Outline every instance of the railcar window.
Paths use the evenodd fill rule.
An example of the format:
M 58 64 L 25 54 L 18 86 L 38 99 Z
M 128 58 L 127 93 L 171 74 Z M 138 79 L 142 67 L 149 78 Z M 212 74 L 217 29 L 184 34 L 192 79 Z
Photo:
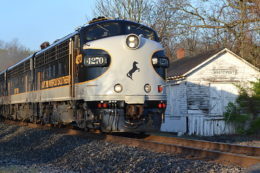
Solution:
M 143 37 L 148 39 L 158 41 L 157 37 L 154 31 L 142 25 L 131 24 L 127 24 L 126 27 L 126 34 L 131 34 L 133 33 L 137 35 L 143 35 Z
M 119 23 L 105 23 L 103 24 L 97 24 L 94 26 L 88 29 L 85 34 L 85 40 L 88 41 L 94 40 L 107 37 L 118 35 L 120 35 L 121 31 L 121 27 L 120 27 Z

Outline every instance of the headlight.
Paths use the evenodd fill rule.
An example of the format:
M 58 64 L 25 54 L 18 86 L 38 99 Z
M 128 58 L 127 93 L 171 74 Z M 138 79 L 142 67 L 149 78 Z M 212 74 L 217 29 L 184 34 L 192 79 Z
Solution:
M 114 91 L 118 93 L 122 92 L 123 88 L 121 84 L 116 84 L 114 87 Z
M 149 84 L 145 84 L 144 89 L 146 93 L 149 93 L 151 90 L 151 85 Z
M 131 34 L 127 36 L 126 41 L 127 46 L 132 49 L 137 49 L 138 48 L 140 44 L 140 40 L 138 36 L 134 34 Z
M 157 65 L 158 63 L 158 58 L 157 57 L 153 57 L 152 59 L 152 63 L 153 65 Z

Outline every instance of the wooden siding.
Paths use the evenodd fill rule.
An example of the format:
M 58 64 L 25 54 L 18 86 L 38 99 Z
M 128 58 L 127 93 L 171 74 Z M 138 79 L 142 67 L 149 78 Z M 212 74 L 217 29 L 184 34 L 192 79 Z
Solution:
M 234 133 L 234 128 L 229 124 L 225 123 L 222 116 L 216 117 L 211 117 L 196 115 L 192 115 L 194 116 L 189 116 L 188 121 L 189 126 L 188 129 L 188 134 L 190 135 L 209 136 L 225 134 L 230 134 Z

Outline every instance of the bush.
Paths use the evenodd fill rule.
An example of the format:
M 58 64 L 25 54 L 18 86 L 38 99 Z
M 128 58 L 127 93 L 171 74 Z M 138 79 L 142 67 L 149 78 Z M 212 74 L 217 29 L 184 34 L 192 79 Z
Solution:
M 248 90 L 242 87 L 239 87 L 240 92 L 238 98 L 237 98 L 235 103 L 229 103 L 224 114 L 225 120 L 227 123 L 231 123 L 233 124 L 235 128 L 237 133 L 242 134 L 256 134 L 260 132 L 260 79 L 258 79 L 257 82 L 252 82 L 252 88 Z

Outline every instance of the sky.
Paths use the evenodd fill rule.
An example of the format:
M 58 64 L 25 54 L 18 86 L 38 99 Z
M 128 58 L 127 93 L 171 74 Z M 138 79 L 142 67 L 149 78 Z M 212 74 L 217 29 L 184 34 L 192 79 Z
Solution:
M 75 31 L 76 28 L 85 24 L 94 17 L 93 12 L 95 5 L 95 0 L 0 0 L 0 40 L 5 42 L 9 42 L 15 39 L 18 39 L 19 43 L 25 47 L 35 51 L 40 49 L 39 45 L 45 41 L 49 41 L 51 43 L 57 39 L 61 38 Z

